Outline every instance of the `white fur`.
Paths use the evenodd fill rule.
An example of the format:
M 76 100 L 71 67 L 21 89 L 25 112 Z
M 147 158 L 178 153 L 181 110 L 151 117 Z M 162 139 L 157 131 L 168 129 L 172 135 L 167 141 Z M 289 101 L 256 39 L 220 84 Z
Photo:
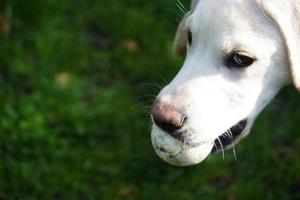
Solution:
M 292 17 L 298 16 L 292 8 L 299 9 L 299 3 L 295 0 L 279 0 L 275 1 L 269 0 L 199 0 L 199 2 L 193 0 L 193 7 L 180 24 L 177 33 L 175 41 L 175 51 L 186 52 L 186 59 L 181 69 L 171 83 L 162 90 L 158 96 L 161 101 L 170 104 L 183 111 L 188 117 L 187 122 L 183 128 L 188 142 L 185 144 L 173 138 L 154 124 L 152 131 L 152 142 L 157 154 L 168 163 L 183 166 L 196 164 L 204 160 L 209 154 L 214 144 L 214 140 L 239 121 L 248 118 L 248 125 L 236 142 L 248 134 L 255 119 L 262 110 L 272 99 L 282 87 L 291 81 L 290 69 L 293 74 L 294 82 L 298 88 L 300 84 L 299 78 L 300 74 L 300 55 L 299 24 L 297 24 L 296 31 L 292 30 L 296 25 L 292 26 L 296 19 L 284 24 Z M 224 58 L 228 53 L 238 49 L 256 57 L 257 61 L 245 69 L 230 69 L 224 65 Z M 193 37 L 193 42 L 190 47 L 186 45 L 187 30 L 191 30 Z M 163 147 L 168 153 L 158 150 Z M 283 19 L 286 15 L 288 19 Z

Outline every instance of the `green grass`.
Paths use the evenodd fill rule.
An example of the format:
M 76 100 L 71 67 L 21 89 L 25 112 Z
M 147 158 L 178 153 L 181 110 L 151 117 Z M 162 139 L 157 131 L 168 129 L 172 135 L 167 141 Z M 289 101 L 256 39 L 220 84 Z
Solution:
M 215 155 L 198 166 L 187 168 L 177 168 L 167 165 L 154 154 L 150 141 L 150 130 L 149 107 L 157 91 L 157 86 L 162 86 L 176 74 L 182 61 L 171 54 L 172 40 L 178 23 L 177 10 L 172 0 L 141 1 L 137 0 L 109 1 L 99 0 L 53 1 L 15 0 L 1 3 L 0 10 L 0 199 L 172 199 L 229 199 L 300 199 L 300 142 L 299 131 L 300 111 L 299 104 L 300 96 L 292 87 L 285 89 L 258 119 L 250 136 L 236 147 L 238 162 L 230 151 L 225 154 L 225 159 L 220 155 Z

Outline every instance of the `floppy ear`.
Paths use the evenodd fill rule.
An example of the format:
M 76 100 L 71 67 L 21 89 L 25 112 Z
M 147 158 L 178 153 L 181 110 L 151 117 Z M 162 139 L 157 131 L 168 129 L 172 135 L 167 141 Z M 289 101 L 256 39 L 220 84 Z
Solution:
M 191 10 L 194 10 L 196 6 L 197 5 L 199 0 L 192 0 L 191 5 Z
M 181 21 L 177 29 L 175 39 L 173 45 L 173 50 L 175 53 L 176 54 L 180 56 L 184 56 L 186 53 L 188 33 L 188 31 L 185 27 L 185 23 L 186 19 L 190 16 L 191 12 L 190 10 L 189 12 L 187 12 Z
M 185 27 L 185 22 L 188 17 L 189 17 L 195 8 L 198 2 L 198 0 L 193 0 L 191 3 L 191 7 L 190 11 L 187 12 L 181 21 L 177 29 L 177 30 L 173 46 L 173 50 L 177 55 L 184 56 L 186 53 L 186 48 L 188 35 L 188 31 Z
M 288 60 L 293 81 L 294 84 L 298 91 L 300 91 L 300 1 L 298 0 L 262 0 L 262 7 L 265 11 L 268 16 L 278 25 L 285 41 L 287 49 L 288 56 Z

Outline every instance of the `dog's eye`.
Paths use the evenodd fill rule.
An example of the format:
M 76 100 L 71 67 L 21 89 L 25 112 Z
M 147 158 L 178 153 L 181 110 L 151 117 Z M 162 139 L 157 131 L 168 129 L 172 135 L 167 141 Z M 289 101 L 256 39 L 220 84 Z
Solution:
M 238 52 L 234 52 L 236 53 L 231 54 L 228 58 L 226 62 L 226 64 L 228 67 L 241 68 L 247 67 L 251 65 L 252 65 L 255 60 L 255 59 L 244 54 Z
M 191 31 L 188 31 L 188 44 L 191 45 L 192 43 L 192 35 Z

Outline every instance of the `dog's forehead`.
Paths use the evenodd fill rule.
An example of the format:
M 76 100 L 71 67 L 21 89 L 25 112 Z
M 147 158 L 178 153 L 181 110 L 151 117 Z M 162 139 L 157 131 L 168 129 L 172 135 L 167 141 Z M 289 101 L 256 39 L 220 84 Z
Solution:
M 270 18 L 264 13 L 259 4 L 254 0 L 201 0 L 195 9 L 193 13 L 187 20 L 186 25 L 193 33 L 193 40 L 200 45 L 195 45 L 198 49 L 197 51 L 203 50 L 207 51 L 216 49 L 225 52 L 230 52 L 234 50 L 243 50 L 253 54 L 264 54 L 266 51 L 270 53 L 276 50 L 276 45 L 279 45 L 281 41 L 280 33 Z M 264 48 L 261 48 L 261 43 L 264 42 Z
M 231 31 L 248 29 L 249 31 L 258 32 L 262 31 L 262 32 L 270 30 L 268 26 L 270 25 L 270 21 L 268 17 L 263 12 L 258 4 L 255 0 L 251 1 L 247 0 L 201 0 L 198 4 L 193 13 L 187 21 L 187 26 L 192 28 L 193 30 L 198 31 L 208 30 L 209 31 L 215 31 L 219 33 L 223 33 L 225 31 Z

